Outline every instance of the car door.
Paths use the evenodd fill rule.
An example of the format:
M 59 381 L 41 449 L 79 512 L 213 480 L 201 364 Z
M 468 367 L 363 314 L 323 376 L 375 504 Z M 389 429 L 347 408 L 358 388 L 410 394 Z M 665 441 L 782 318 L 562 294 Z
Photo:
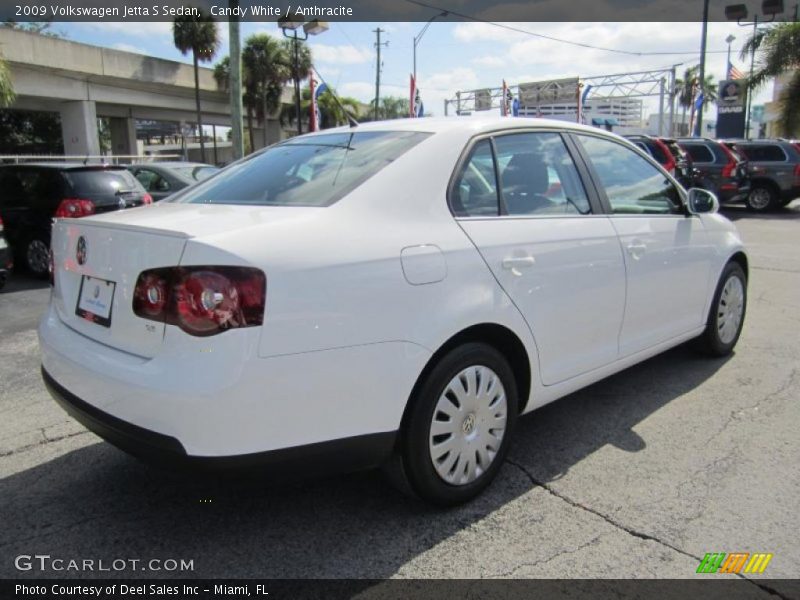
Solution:
M 627 279 L 625 314 L 619 339 L 620 355 L 624 357 L 684 334 L 703 325 L 711 265 L 714 251 L 700 217 L 686 214 L 681 195 L 675 183 L 660 169 L 628 146 L 611 139 L 582 134 L 575 136 L 582 148 L 613 225 L 619 236 L 619 242 L 624 256 Z
M 477 140 L 462 164 L 450 189 L 451 207 L 460 225 L 476 246 L 499 283 L 523 315 L 535 339 L 542 382 L 546 385 L 555 384 L 615 361 L 618 355 L 617 340 L 623 317 L 625 290 L 624 262 L 614 228 L 587 192 L 566 142 L 558 132 L 537 131 L 505 134 Z

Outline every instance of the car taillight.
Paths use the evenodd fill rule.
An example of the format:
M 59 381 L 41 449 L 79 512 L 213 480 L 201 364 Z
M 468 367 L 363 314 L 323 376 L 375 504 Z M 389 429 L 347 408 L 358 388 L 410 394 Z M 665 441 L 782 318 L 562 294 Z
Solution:
M 736 157 L 726 145 L 722 144 L 720 146 L 728 158 L 728 162 L 726 164 L 723 168 L 721 173 L 722 177 L 729 178 L 734 177 L 736 172 L 738 161 Z
M 1 216 L 0 219 L 0 231 L 1 233 L 4 229 L 4 224 Z
M 54 215 L 57 218 L 78 218 L 88 216 L 95 213 L 95 208 L 94 204 L 91 200 L 70 198 L 65 198 L 60 203 Z
M 663 154 L 667 157 L 667 161 L 663 165 L 664 169 L 668 171 L 670 174 L 675 175 L 675 171 L 677 164 L 674 157 L 671 152 L 669 148 L 665 143 L 657 139 L 653 141 L 660 147 Z
M 153 199 L 151 195 L 149 193 L 145 193 L 143 196 L 142 200 L 144 205 L 149 205 L 153 203 Z
M 266 291 L 266 277 L 261 270 L 245 267 L 206 266 L 161 268 L 144 271 L 138 277 L 133 296 L 133 310 L 136 315 L 146 319 L 177 325 L 188 334 L 196 336 L 208 336 L 220 333 L 229 329 L 261 325 L 263 321 Z

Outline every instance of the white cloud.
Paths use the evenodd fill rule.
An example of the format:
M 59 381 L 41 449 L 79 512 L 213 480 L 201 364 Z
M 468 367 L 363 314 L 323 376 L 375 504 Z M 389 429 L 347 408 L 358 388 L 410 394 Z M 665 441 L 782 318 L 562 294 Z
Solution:
M 470 62 L 475 65 L 481 67 L 486 67 L 493 68 L 502 67 L 508 63 L 508 59 L 500 56 L 486 55 L 474 59 Z
M 310 45 L 315 62 L 341 64 L 362 64 L 373 60 L 374 56 L 372 51 L 366 47 L 358 47 L 351 45 L 340 45 L 338 46 L 314 43 Z

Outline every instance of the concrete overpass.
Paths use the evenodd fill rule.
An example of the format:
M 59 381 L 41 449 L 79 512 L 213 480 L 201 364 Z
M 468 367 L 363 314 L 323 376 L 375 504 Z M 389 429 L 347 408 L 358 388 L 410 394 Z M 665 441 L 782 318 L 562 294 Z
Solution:
M 65 155 L 100 155 L 97 117 L 108 117 L 111 131 L 112 153 L 120 155 L 137 155 L 135 119 L 196 123 L 193 67 L 188 64 L 0 27 L 0 51 L 9 65 L 17 98 L 11 109 L 60 112 Z M 202 67 L 199 72 L 201 104 L 204 124 L 231 126 L 228 94 L 218 90 L 212 69 Z M 269 142 L 281 140 L 282 132 L 277 121 L 267 120 Z M 264 138 L 257 133 L 256 141 Z

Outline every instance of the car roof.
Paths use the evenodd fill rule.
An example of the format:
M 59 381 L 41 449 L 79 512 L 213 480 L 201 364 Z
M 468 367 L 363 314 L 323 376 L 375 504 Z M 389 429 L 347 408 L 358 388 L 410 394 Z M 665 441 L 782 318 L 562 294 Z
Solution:
M 136 163 L 127 166 L 132 167 L 159 167 L 172 168 L 199 167 L 218 168 L 213 165 L 204 163 L 179 161 L 160 161 L 156 162 Z
M 6 168 L 11 167 L 28 167 L 47 168 L 61 170 L 106 170 L 110 169 L 117 170 L 124 170 L 125 166 L 117 165 L 90 163 L 86 164 L 78 162 L 24 162 L 22 163 L 0 165 L 0 167 Z
M 469 116 L 455 116 L 451 117 L 436 117 L 410 118 L 360 123 L 357 127 L 342 126 L 303 136 L 310 137 L 323 134 L 349 132 L 376 131 L 414 131 L 431 133 L 458 132 L 467 132 L 475 135 L 502 130 L 541 128 L 553 128 L 571 130 L 579 132 L 593 132 L 608 135 L 606 131 L 585 125 L 558 120 L 533 117 Z M 615 134 L 610 134 L 614 137 L 622 137 Z

